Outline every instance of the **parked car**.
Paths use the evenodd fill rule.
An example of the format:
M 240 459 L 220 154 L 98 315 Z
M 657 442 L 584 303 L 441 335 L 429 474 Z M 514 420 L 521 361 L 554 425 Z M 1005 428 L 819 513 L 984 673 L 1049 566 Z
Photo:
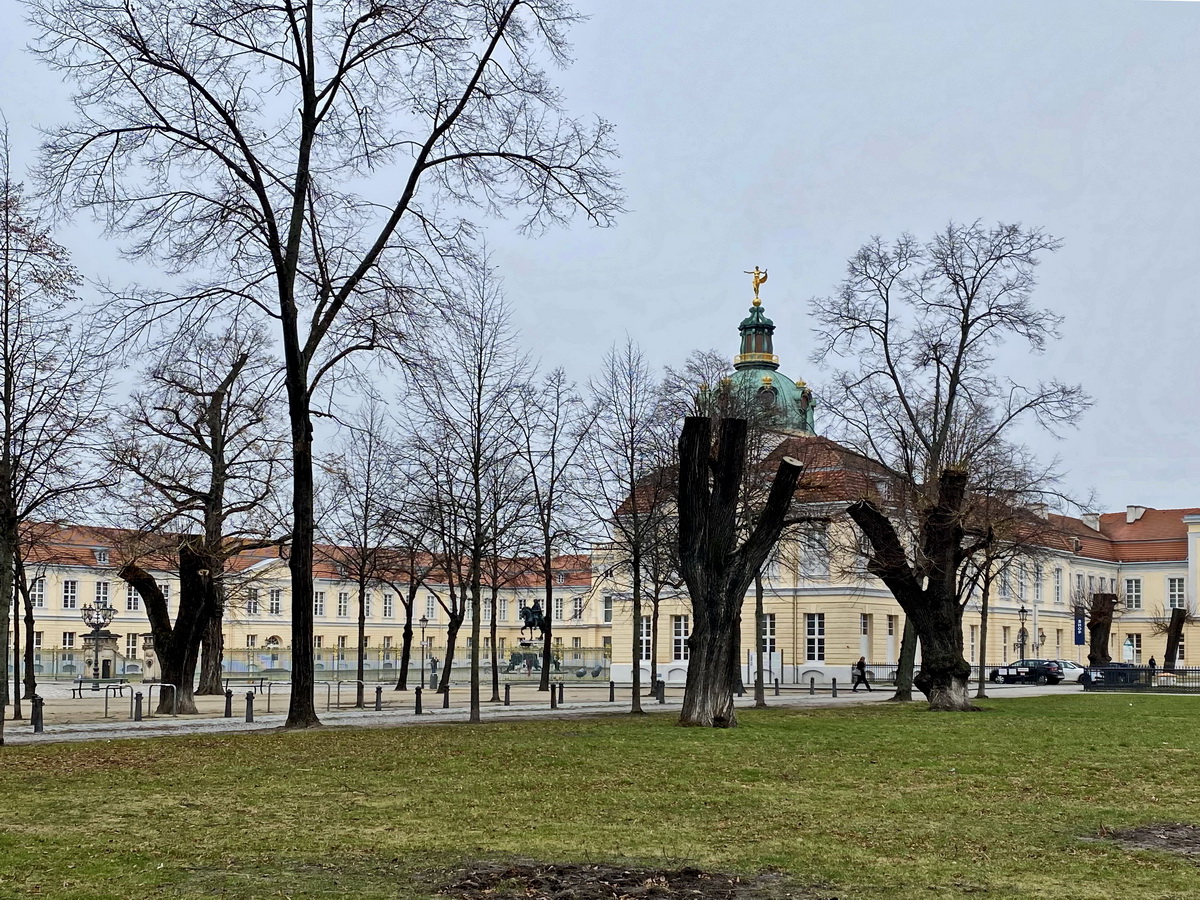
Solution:
M 1137 666 L 1132 663 L 1113 661 L 1102 667 L 1088 667 L 1087 672 L 1091 681 L 1096 683 L 1123 684 L 1132 684 L 1141 681 L 1150 682 L 1150 669 Z
M 1084 678 L 1087 668 L 1073 661 L 1065 660 L 1055 660 L 1057 661 L 1063 673 L 1063 680 L 1076 683 L 1083 683 Z
M 1055 685 L 1063 680 L 1063 671 L 1056 660 L 1040 659 L 1023 659 L 993 669 L 989 677 L 992 682 L 1009 684 L 1020 683 L 1030 683 Z

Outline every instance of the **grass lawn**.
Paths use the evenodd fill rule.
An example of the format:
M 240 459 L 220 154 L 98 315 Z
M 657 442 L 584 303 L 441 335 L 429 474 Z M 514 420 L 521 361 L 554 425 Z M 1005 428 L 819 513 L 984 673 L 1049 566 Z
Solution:
M 1200 858 L 1122 849 L 1111 843 L 1080 840 L 1108 829 L 1152 822 L 1200 822 L 1200 697 L 1072 695 L 988 702 L 983 713 L 955 715 L 885 705 L 812 711 L 746 712 L 734 731 L 680 729 L 664 715 L 470 726 L 456 725 L 180 738 L 7 748 L 0 751 L 0 897 L 432 897 L 441 872 L 466 860 L 519 857 L 555 861 L 633 860 L 659 866 L 688 864 L 730 872 L 780 868 L 799 885 L 824 884 L 822 895 L 843 898 L 1188 898 L 1200 896 Z

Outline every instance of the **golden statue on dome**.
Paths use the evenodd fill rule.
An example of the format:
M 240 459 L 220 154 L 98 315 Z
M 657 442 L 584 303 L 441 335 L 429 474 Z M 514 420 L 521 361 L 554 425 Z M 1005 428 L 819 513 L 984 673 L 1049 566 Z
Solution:
M 744 274 L 751 274 L 754 293 L 754 305 L 757 306 L 761 305 L 759 294 L 760 286 L 766 282 L 768 278 L 767 271 L 756 266 L 754 271 L 744 270 Z

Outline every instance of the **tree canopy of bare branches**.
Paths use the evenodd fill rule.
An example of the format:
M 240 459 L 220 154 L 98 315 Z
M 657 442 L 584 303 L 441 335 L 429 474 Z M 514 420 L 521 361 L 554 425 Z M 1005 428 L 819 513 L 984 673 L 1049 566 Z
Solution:
M 978 223 L 949 225 L 927 243 L 905 234 L 890 245 L 875 237 L 852 257 L 838 294 L 816 301 L 819 359 L 850 363 L 835 374 L 824 406 L 834 419 L 833 436 L 888 473 L 888 501 L 864 497 L 847 510 L 871 543 L 869 571 L 885 582 L 914 625 L 922 646 L 922 666 L 915 682 L 936 709 L 968 709 L 967 684 L 971 668 L 963 656 L 958 580 L 963 560 L 977 551 L 966 535 L 964 515 L 983 455 L 999 441 L 1010 438 L 1014 424 L 1029 420 L 1053 432 L 1073 424 L 1090 402 L 1080 387 L 1056 381 L 1027 385 L 1001 375 L 995 354 L 1005 341 L 1019 341 L 1036 354 L 1058 335 L 1059 317 L 1033 304 L 1036 265 L 1060 243 L 1040 229 L 1004 224 L 989 228 Z
M 102 0 L 29 0 L 37 54 L 75 86 L 77 118 L 51 132 L 44 145 L 42 177 L 63 206 L 92 210 L 125 243 L 128 254 L 159 264 L 185 284 L 180 290 L 134 289 L 125 294 L 118 323 L 135 332 L 163 319 L 234 318 L 251 308 L 279 323 L 293 455 L 292 633 L 293 679 L 288 727 L 317 725 L 313 694 L 313 404 L 319 389 L 353 353 L 395 346 L 420 298 L 437 295 L 446 265 L 470 257 L 473 229 L 462 212 L 516 213 L 524 230 L 541 229 L 581 214 L 596 224 L 609 224 L 621 208 L 610 161 L 614 151 L 609 123 L 572 118 L 540 61 L 567 62 L 566 31 L 577 18 L 565 0 L 436 0 L 415 5 L 361 0 L 245 0 L 115 4 Z

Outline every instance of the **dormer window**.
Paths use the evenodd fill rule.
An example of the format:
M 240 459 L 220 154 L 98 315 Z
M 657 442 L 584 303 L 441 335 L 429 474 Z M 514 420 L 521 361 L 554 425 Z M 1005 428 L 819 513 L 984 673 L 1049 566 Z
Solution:
M 109 551 L 106 549 L 98 548 L 94 550 L 95 557 L 97 565 L 105 566 L 109 565 Z

